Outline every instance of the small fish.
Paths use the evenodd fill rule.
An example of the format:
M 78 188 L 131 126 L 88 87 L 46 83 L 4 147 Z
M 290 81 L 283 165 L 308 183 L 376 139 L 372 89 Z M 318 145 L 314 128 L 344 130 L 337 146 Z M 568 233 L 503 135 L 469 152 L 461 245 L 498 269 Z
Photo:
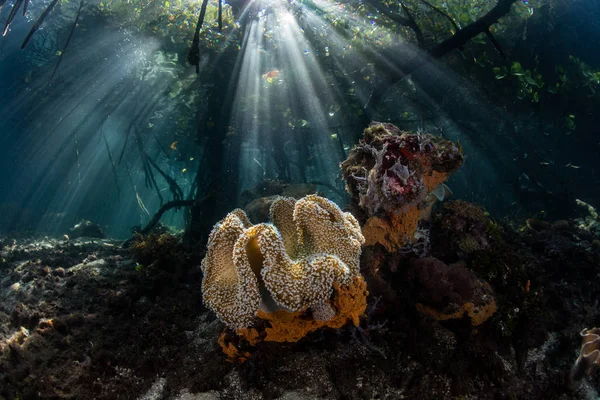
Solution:
M 268 81 L 267 82 L 271 83 L 279 76 L 280 72 L 278 69 L 276 69 L 269 71 L 261 76 L 263 80 L 264 79 Z
M 171 143 L 170 148 L 173 150 L 177 150 L 177 145 L 179 141 L 175 141 Z
M 180 171 L 183 173 L 184 173 L 188 170 L 185 168 L 184 168 Z
M 565 164 L 565 167 L 573 168 L 574 169 L 579 169 L 583 167 L 575 165 L 574 165 L 570 163 L 569 162 L 566 166 Z
M 545 166 L 551 165 L 551 163 L 549 162 L 540 162 L 540 165 Z

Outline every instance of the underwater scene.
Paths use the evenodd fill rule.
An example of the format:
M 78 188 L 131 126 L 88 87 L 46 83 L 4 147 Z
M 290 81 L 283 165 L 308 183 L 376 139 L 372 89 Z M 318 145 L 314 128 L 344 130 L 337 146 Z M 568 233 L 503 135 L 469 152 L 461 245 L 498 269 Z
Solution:
M 223 400 L 382 399 L 470 400 L 479 399 L 600 399 L 600 227 L 600 0 L 0 0 L 0 400 L 52 399 Z

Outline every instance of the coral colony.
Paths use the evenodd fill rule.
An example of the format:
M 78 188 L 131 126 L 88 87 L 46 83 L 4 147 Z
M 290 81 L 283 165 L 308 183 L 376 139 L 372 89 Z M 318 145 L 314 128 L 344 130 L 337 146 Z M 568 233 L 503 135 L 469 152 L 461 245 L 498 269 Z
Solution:
M 348 191 L 357 205 L 368 217 L 362 229 L 354 216 L 323 197 L 311 195 L 298 199 L 279 197 L 270 206 L 270 223 L 252 224 L 242 209 L 234 210 L 215 226 L 209 238 L 207 253 L 202 263 L 204 303 L 229 327 L 218 340 L 224 351 L 232 360 L 245 361 L 252 353 L 239 349 L 244 345 L 254 346 L 261 341 L 298 341 L 307 334 L 322 327 L 338 328 L 350 321 L 357 325 L 366 308 L 366 283 L 361 275 L 359 263 L 362 245 L 382 244 L 389 252 L 397 251 L 418 236 L 419 221 L 428 217 L 433 202 L 429 193 L 440 187 L 450 174 L 459 168 L 463 160 L 460 149 L 451 142 L 428 134 L 402 132 L 390 124 L 373 123 L 365 130 L 363 140 L 351 151 L 342 168 Z M 425 260 L 414 267 L 415 277 L 426 286 L 432 282 L 423 280 L 423 272 L 428 268 L 449 278 L 446 292 L 454 294 L 456 298 L 447 298 L 445 304 L 416 305 L 420 311 L 436 319 L 461 318 L 465 313 L 476 327 L 495 312 L 495 302 L 488 284 L 479 280 L 467 269 L 450 268 L 436 259 L 430 262 Z
M 204 301 L 230 328 L 235 329 L 252 344 L 259 340 L 274 341 L 297 341 L 308 333 L 324 326 L 338 328 L 350 320 L 358 325 L 358 318 L 366 308 L 366 286 L 360 274 L 359 261 L 363 239 L 357 220 L 350 214 L 342 212 L 337 205 L 322 197 L 310 195 L 298 200 L 280 197 L 272 205 L 270 211 L 272 224 L 252 225 L 243 211 L 236 209 L 216 225 L 209 239 L 207 254 L 202 264 Z M 251 328 L 257 318 L 269 322 L 263 333 Z M 232 345 L 222 343 L 226 352 L 233 357 L 239 355 Z M 307 320 L 303 315 L 308 311 L 311 317 Z

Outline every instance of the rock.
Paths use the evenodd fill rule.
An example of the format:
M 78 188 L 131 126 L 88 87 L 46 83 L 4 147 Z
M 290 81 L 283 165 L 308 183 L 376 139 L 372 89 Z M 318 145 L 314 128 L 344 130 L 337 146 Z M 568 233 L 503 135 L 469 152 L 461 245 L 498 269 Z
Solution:
M 104 232 L 100 226 L 87 220 L 83 220 L 77 224 L 72 228 L 70 230 L 71 233 L 70 238 L 88 237 L 99 238 L 105 238 Z
M 100 269 L 106 266 L 107 264 L 106 260 L 102 259 L 101 259 L 86 263 L 81 263 L 69 268 L 68 271 L 71 272 L 78 272 L 84 270 L 90 271 L 95 274 L 99 274 L 99 269 Z

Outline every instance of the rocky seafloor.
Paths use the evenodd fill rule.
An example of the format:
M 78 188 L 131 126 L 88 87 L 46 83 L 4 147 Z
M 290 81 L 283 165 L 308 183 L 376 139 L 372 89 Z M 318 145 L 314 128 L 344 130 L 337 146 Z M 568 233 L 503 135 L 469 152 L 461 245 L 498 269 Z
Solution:
M 475 327 L 467 318 L 439 321 L 420 312 L 414 305 L 428 295 L 410 272 L 415 258 L 405 254 L 386 254 L 380 248 L 365 249 L 361 263 L 370 286 L 367 312 L 360 325 L 314 332 L 297 343 L 260 343 L 248 361 L 241 363 L 229 362 L 216 341 L 225 326 L 202 304 L 200 254 L 187 254 L 176 237 L 165 235 L 148 236 L 142 246 L 129 250 L 108 239 L 31 237 L 0 238 L 0 399 L 72 398 L 83 399 L 562 399 L 598 398 L 600 376 L 591 375 L 574 386 L 568 374 L 581 349 L 580 330 L 600 325 L 600 248 L 594 218 L 553 222 L 530 220 L 527 225 L 495 220 L 474 207 L 470 218 L 456 211 L 472 205 L 450 202 L 439 208 L 433 218 L 428 256 L 469 269 L 492 287 L 498 310 L 485 322 Z

